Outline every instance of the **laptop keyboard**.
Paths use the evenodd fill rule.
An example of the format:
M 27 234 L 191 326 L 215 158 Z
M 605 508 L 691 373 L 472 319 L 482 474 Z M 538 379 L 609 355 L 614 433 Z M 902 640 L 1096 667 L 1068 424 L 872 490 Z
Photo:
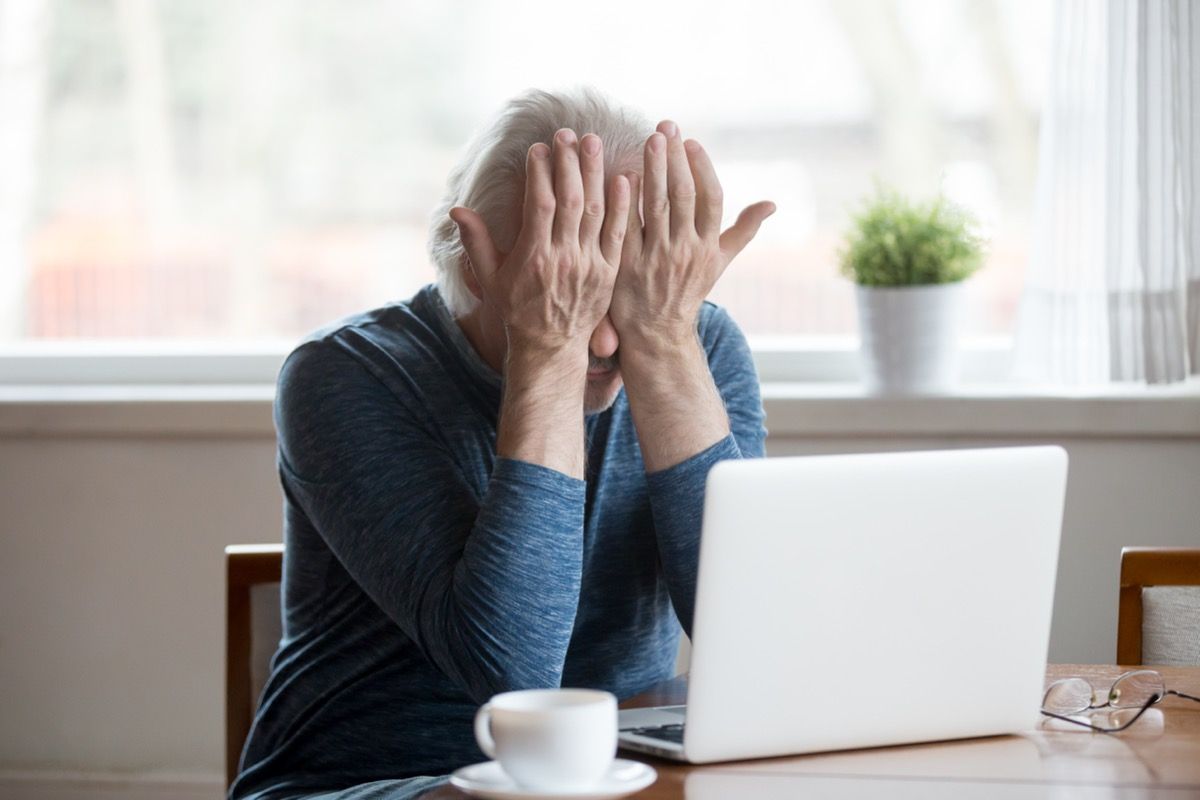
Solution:
M 683 744 L 684 724 L 677 723 L 664 725 L 643 727 L 624 730 L 624 732 L 678 744 Z

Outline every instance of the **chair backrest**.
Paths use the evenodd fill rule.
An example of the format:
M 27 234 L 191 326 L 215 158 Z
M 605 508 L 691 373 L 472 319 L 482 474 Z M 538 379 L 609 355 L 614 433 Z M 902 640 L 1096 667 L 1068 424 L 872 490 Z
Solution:
M 237 773 L 240 756 L 249 731 L 264 671 L 260 662 L 269 658 L 278 643 L 279 613 L 277 586 L 281 582 L 283 550 L 283 544 L 262 544 L 258 545 L 232 545 L 225 548 L 227 585 L 226 654 L 226 764 L 227 786 L 231 784 Z M 275 631 L 274 641 L 268 641 L 272 636 L 256 637 L 264 646 L 256 646 L 254 609 L 265 605 L 260 598 L 268 598 L 275 597 L 273 609 L 263 617 L 270 616 L 266 626 Z
M 1127 547 L 1122 550 L 1120 578 L 1116 663 L 1124 665 L 1161 664 L 1200 664 L 1200 588 L 1180 588 L 1200 586 L 1200 549 Z

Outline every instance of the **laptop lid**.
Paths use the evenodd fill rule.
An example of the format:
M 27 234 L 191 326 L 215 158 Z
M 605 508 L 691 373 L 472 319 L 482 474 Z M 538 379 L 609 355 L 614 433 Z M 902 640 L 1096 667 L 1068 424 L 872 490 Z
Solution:
M 1038 716 L 1048 646 L 1067 469 L 1067 454 L 1059 447 L 1014 448 L 782 458 L 721 462 L 710 471 L 706 490 L 684 749 L 688 761 L 703 762 L 997 734 L 1028 729 Z

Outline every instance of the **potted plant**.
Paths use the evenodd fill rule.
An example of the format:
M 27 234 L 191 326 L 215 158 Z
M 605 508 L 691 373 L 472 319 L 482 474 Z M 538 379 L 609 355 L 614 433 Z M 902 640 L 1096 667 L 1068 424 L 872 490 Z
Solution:
M 855 217 L 840 257 L 842 273 L 856 283 L 864 383 L 869 392 L 888 394 L 942 393 L 954 385 L 957 369 L 957 339 L 963 283 L 981 264 L 984 243 L 975 231 L 975 220 L 964 210 L 939 197 L 928 204 L 911 203 L 893 191 L 881 189 Z

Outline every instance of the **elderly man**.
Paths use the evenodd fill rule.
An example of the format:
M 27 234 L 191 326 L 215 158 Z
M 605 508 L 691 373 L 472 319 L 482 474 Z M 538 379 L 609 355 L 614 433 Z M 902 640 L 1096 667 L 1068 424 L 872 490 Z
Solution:
M 680 627 L 690 632 L 705 476 L 718 460 L 762 456 L 765 433 L 757 380 L 744 338 L 732 320 L 704 297 L 774 207 L 755 203 L 723 234 L 721 189 L 706 151 L 666 120 L 656 129 L 590 91 L 557 95 L 534 90 L 512 101 L 451 175 L 444 204 L 434 215 L 431 247 L 440 281 L 409 300 L 358 315 L 312 335 L 289 356 L 280 376 L 276 412 L 285 513 L 284 633 L 231 797 L 409 797 L 437 784 L 448 771 L 481 759 L 470 726 L 477 707 L 496 692 L 531 687 L 583 686 L 629 696 L 672 674 Z

